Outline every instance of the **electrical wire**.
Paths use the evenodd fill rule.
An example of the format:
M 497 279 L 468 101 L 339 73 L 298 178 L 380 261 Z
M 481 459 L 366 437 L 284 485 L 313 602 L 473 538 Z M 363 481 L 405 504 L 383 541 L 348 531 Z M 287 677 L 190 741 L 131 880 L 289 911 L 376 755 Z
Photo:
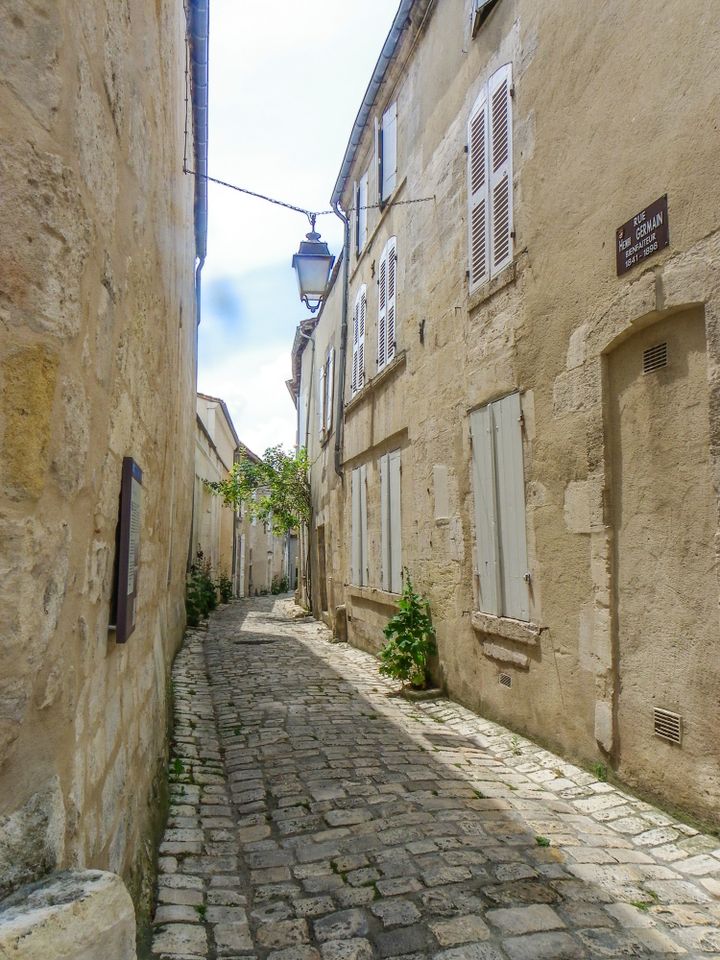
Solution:
M 315 211 L 274 198 L 208 175 L 202 175 L 184 166 L 183 172 L 187 174 L 197 176 L 208 181 L 244 194 L 304 215 L 313 223 L 316 217 L 328 215 L 335 215 L 335 211 L 330 209 Z M 433 201 L 437 198 L 433 196 L 395 201 L 390 205 L 396 206 Z M 364 210 L 381 208 L 381 204 L 368 204 L 357 208 Z M 354 208 L 350 208 L 349 213 L 354 212 Z

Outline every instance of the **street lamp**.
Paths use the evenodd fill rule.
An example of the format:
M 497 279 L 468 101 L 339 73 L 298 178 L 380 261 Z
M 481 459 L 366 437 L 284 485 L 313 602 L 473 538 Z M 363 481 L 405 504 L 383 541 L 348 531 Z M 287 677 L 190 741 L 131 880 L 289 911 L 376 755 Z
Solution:
M 330 253 L 327 243 L 320 240 L 320 234 L 315 231 L 315 215 L 309 215 L 311 230 L 306 236 L 306 240 L 301 242 L 297 253 L 292 256 L 292 267 L 296 270 L 300 295 L 301 299 L 312 313 L 317 311 L 323 300 L 335 258 Z

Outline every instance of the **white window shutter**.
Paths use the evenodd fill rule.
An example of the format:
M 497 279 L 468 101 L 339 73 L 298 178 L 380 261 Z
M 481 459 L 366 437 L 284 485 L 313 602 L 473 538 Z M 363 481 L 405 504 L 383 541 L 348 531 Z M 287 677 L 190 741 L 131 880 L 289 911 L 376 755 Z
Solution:
M 489 279 L 488 237 L 489 233 L 488 198 L 488 113 L 487 90 L 483 89 L 472 109 L 468 125 L 468 224 L 469 256 L 469 288 L 471 292 Z
M 328 352 L 326 379 L 326 392 L 327 396 L 325 425 L 328 433 L 331 431 L 332 425 L 333 406 L 334 394 L 334 360 L 335 350 L 332 346 Z
M 387 334 L 386 330 L 387 312 L 387 301 L 388 259 L 387 257 L 388 249 L 387 243 L 381 255 L 379 270 L 378 281 L 379 290 L 378 301 L 378 339 L 377 362 L 378 370 L 382 369 L 385 365 L 387 361 L 386 346 L 387 348 Z
M 361 247 L 360 240 L 360 196 L 358 183 L 354 180 L 353 185 L 353 197 L 355 212 L 354 218 L 355 222 L 355 237 L 356 255 L 358 255 Z
M 361 293 L 360 291 L 356 298 L 353 310 L 353 342 L 351 377 L 351 397 L 355 395 L 359 388 L 358 368 L 359 340 L 359 320 Z
M 382 137 L 381 141 L 382 159 L 381 165 L 382 173 L 382 179 L 380 196 L 382 201 L 387 200 L 396 187 L 397 177 L 397 103 L 393 102 L 385 111 L 382 118 Z
M 389 363 L 395 356 L 397 284 L 397 237 L 391 237 L 387 245 L 387 296 L 386 319 L 386 362 Z
M 367 286 L 363 285 L 360 291 L 360 298 L 358 318 L 358 390 L 362 388 L 364 384 L 365 373 L 364 354 L 364 348 L 366 321 L 367 305 Z
M 513 196 L 512 171 L 512 69 L 510 64 L 505 64 L 489 79 L 489 148 L 490 246 L 490 272 L 493 277 L 511 263 L 513 254 L 513 220 L 512 216 Z
M 381 586 L 383 590 L 389 591 L 391 582 L 390 543 L 390 515 L 389 464 L 388 455 L 383 455 L 379 460 L 380 472 L 381 516 Z
M 360 570 L 361 578 L 360 583 L 363 585 L 369 585 L 368 542 L 367 495 L 367 466 L 363 465 L 359 468 L 360 482 L 360 502 L 359 506 L 360 532 Z
M 522 419 L 519 393 L 515 393 L 491 404 L 495 427 L 495 452 L 497 487 L 497 510 L 500 522 L 500 556 L 503 599 L 502 611 L 503 615 L 525 621 L 529 620 L 529 586 L 526 576 L 528 572 L 524 478 L 522 442 Z
M 360 469 L 353 469 L 351 476 L 351 576 L 353 585 L 361 585 L 361 542 L 360 535 L 361 525 L 360 496 L 361 490 Z
M 357 213 L 358 219 L 358 253 L 363 249 L 367 240 L 367 234 L 368 212 L 367 208 L 368 202 L 368 193 L 369 171 L 364 174 L 360 181 L 358 189 L 358 209 Z
M 500 616 L 501 608 L 497 539 L 498 531 L 496 501 L 494 442 L 494 428 L 491 405 L 473 411 L 470 417 L 472 448 L 473 483 L 478 584 L 478 606 L 481 611 Z
M 389 492 L 390 572 L 390 592 L 402 593 L 402 566 L 401 533 L 401 450 L 395 450 L 388 455 Z
M 318 417 L 318 434 L 321 436 L 324 428 L 325 420 L 325 366 L 323 365 L 319 368 L 318 377 L 317 409 Z

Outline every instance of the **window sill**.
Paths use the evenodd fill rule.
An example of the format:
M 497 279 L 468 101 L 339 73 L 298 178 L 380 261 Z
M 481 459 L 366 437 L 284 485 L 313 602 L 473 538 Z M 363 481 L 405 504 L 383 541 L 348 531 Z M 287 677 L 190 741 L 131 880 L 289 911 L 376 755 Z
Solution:
M 474 629 L 481 633 L 531 645 L 536 644 L 542 632 L 546 628 L 533 623 L 505 617 L 500 617 L 478 611 L 472 611 L 471 622 Z
M 347 588 L 349 595 L 357 599 L 368 600 L 380 604 L 388 606 L 396 607 L 401 594 L 388 592 L 378 588 L 353 585 L 349 584 Z
M 375 392 L 381 386 L 388 380 L 392 378 L 406 363 L 407 353 L 406 349 L 396 353 L 395 358 L 361 388 L 344 407 L 344 412 L 346 417 L 350 414 Z
M 501 290 L 517 281 L 517 260 L 515 259 L 497 276 L 487 282 L 471 294 L 468 295 L 468 303 L 467 305 L 468 313 L 471 314 L 484 303 L 490 299 Z
M 407 182 L 407 177 L 404 177 L 398 184 L 379 212 L 379 217 L 377 222 L 367 238 L 349 275 L 349 282 L 352 283 L 366 256 L 370 251 L 374 240 L 385 219 L 399 197 Z

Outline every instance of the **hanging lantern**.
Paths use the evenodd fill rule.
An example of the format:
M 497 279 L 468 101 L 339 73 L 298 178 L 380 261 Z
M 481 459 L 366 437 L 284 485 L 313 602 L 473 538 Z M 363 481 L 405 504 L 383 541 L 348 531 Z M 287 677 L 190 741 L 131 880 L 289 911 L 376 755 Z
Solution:
M 310 215 L 311 230 L 306 236 L 306 240 L 301 242 L 297 253 L 293 255 L 292 266 L 297 275 L 300 298 L 311 312 L 317 311 L 324 298 L 330 275 L 335 259 L 330 253 L 327 243 L 320 240 L 320 234 L 315 231 L 315 215 Z

